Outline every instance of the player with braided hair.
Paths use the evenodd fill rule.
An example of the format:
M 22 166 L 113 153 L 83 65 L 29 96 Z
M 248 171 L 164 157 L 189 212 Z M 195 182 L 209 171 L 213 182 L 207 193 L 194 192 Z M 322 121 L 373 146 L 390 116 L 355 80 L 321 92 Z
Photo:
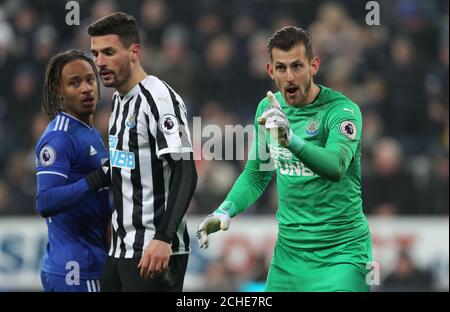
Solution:
M 92 60 L 81 51 L 71 50 L 53 56 L 48 63 L 45 77 L 43 111 L 51 121 L 36 145 L 37 187 L 36 206 L 39 212 L 46 220 L 48 228 L 48 243 L 41 267 L 41 278 L 44 291 L 100 291 L 99 279 L 104 265 L 108 243 L 107 233 L 109 228 L 111 212 L 107 188 L 110 184 L 110 170 L 108 153 L 102 141 L 100 133 L 93 127 L 93 116 L 99 100 L 99 86 L 97 70 Z

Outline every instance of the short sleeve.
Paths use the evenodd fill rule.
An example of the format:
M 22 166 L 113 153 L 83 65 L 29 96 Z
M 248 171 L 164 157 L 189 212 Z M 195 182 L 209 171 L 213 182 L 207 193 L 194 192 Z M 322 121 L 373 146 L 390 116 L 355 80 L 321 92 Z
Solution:
M 156 153 L 158 157 L 165 154 L 172 153 L 180 154 L 181 153 L 192 152 L 192 146 L 189 128 L 188 126 L 186 106 L 180 96 L 173 91 L 170 87 L 166 85 L 166 88 L 154 97 L 157 110 L 156 122 L 157 126 L 156 133 Z

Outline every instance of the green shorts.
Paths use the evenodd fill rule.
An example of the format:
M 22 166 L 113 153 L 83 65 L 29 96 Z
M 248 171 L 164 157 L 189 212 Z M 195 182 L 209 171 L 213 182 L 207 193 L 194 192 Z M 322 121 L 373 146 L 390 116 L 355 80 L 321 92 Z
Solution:
M 370 272 L 372 256 L 372 249 L 370 236 L 368 235 L 360 239 L 342 244 L 331 248 L 313 251 L 306 251 L 289 247 L 277 241 L 274 253 L 269 270 L 265 291 L 274 292 L 335 292 L 339 291 L 354 292 L 368 292 L 370 287 L 366 282 L 366 276 Z

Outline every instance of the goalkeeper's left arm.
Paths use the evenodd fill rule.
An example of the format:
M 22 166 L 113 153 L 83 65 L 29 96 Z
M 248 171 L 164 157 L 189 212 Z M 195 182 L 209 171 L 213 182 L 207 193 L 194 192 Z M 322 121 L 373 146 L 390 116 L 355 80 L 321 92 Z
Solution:
M 265 132 L 260 132 L 263 137 L 259 138 L 259 128 L 255 120 L 255 134 L 249 155 L 249 159 L 246 164 L 245 168 L 235 183 L 222 204 L 211 214 L 205 217 L 199 225 L 197 229 L 197 237 L 201 248 L 208 248 L 208 235 L 221 230 L 227 230 L 230 224 L 230 218 L 233 217 L 246 209 L 256 201 L 266 189 L 272 177 L 273 168 L 268 170 L 261 170 L 261 166 L 265 164 L 260 160 L 259 153 L 260 148 L 266 150 L 265 136 Z M 263 138 L 262 143 L 260 138 Z M 256 115 L 258 116 L 258 111 Z
M 271 179 L 272 173 L 271 171 L 260 171 L 255 161 L 248 160 L 244 170 L 236 181 L 223 203 L 211 214 L 205 217 L 199 225 L 197 229 L 197 236 L 201 248 L 208 248 L 208 235 L 219 230 L 227 230 L 230 223 L 230 218 L 238 214 L 250 206 L 258 199 L 267 187 Z

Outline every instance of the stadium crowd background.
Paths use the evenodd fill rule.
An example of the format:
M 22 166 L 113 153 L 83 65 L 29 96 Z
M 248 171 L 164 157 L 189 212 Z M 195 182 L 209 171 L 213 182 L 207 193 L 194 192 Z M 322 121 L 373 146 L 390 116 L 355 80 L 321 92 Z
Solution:
M 360 105 L 363 115 L 363 187 L 364 213 L 369 216 L 440 216 L 448 218 L 449 208 L 448 184 L 449 164 L 449 101 L 448 82 L 449 42 L 448 0 L 417 1 L 410 0 L 380 1 L 381 26 L 366 26 L 366 1 L 346 0 L 337 2 L 297 0 L 237 0 L 221 1 L 189 0 L 93 1 L 79 0 L 81 19 L 80 26 L 67 26 L 65 18 L 67 1 L 39 0 L 27 1 L 7 0 L 0 3 L 0 216 L 25 215 L 38 216 L 35 207 L 35 144 L 48 122 L 40 110 L 45 66 L 52 55 L 65 49 L 78 48 L 89 52 L 90 40 L 85 28 L 90 22 L 111 12 L 120 10 L 134 15 L 140 24 L 143 48 L 141 61 L 148 73 L 153 74 L 168 82 L 184 99 L 191 117 L 201 116 L 203 125 L 252 125 L 256 106 L 267 91 L 275 88 L 264 70 L 268 59 L 266 44 L 268 37 L 276 30 L 285 25 L 296 25 L 308 29 L 312 34 L 315 53 L 321 57 L 322 63 L 316 81 L 341 92 Z M 243 168 L 245 161 L 207 161 L 203 159 L 195 161 L 200 178 L 188 215 L 204 215 L 217 207 Z M 273 182 L 269 190 L 256 204 L 246 211 L 247 215 L 274 215 L 276 208 L 275 186 Z M 112 90 L 103 88 L 101 104 L 96 115 L 96 126 L 106 137 Z M 211 284 L 210 289 L 234 290 L 229 281 L 221 279 L 222 285 Z M 211 279 L 219 281 L 216 267 Z M 224 150 L 234 143 L 225 142 Z M 266 272 L 256 272 L 262 279 Z

